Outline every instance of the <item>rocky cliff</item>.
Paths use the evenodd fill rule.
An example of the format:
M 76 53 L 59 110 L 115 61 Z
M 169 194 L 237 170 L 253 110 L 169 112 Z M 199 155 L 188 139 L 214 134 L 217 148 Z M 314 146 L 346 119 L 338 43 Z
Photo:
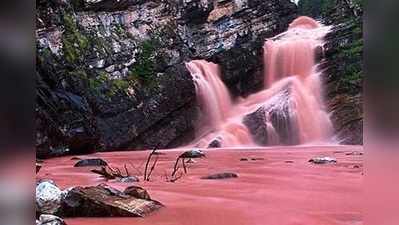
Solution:
M 333 8 L 325 19 L 326 24 L 333 25 L 333 30 L 326 36 L 325 53 L 325 61 L 321 66 L 325 71 L 325 80 L 327 87 L 327 103 L 328 109 L 331 113 L 331 117 L 336 133 L 337 140 L 344 144 L 363 144 L 363 65 L 362 61 L 363 47 L 362 24 L 362 0 L 336 0 Z
M 234 95 L 247 95 L 259 89 L 262 84 L 262 46 L 264 38 L 270 37 L 285 30 L 290 22 L 296 17 L 296 6 L 288 0 L 179 0 L 172 1 L 158 0 L 145 1 L 138 0 L 37 0 L 36 31 L 37 63 L 36 145 L 38 158 L 67 153 L 83 153 L 102 150 L 141 149 L 157 146 L 161 148 L 173 147 L 188 141 L 193 137 L 197 108 L 194 85 L 184 63 L 192 59 L 203 58 L 219 63 L 221 67 L 224 80 Z

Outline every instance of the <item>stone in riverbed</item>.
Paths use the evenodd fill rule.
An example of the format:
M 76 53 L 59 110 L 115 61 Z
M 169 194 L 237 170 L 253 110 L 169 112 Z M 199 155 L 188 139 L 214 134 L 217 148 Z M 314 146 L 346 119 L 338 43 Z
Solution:
M 316 164 L 324 164 L 335 163 L 338 161 L 334 158 L 330 157 L 316 157 L 309 160 L 309 162 Z
M 86 187 L 75 187 L 69 191 L 62 204 L 62 215 L 69 217 L 143 217 L 164 206 L 160 203 L 153 200 L 142 199 L 131 196 L 109 186 L 102 184 L 102 185 Z
M 223 179 L 238 178 L 238 175 L 235 173 L 227 172 L 223 172 L 225 173 L 219 173 L 206 176 L 200 178 L 203 179 Z
M 36 220 L 36 225 L 66 225 L 66 224 L 62 218 L 52 215 L 46 214 L 42 214 L 41 216 L 40 214 L 39 220 Z
M 84 159 L 77 162 L 74 166 L 75 167 L 94 166 L 106 166 L 108 165 L 107 162 L 102 159 L 98 158 L 93 158 L 91 159 Z
M 62 192 L 52 181 L 48 180 L 49 181 L 44 181 L 39 183 L 36 187 L 36 211 L 40 213 L 49 214 L 53 214 L 57 212 L 60 207 L 62 198 Z
M 115 179 L 119 182 L 124 183 L 129 183 L 138 182 L 140 181 L 138 177 L 134 176 L 129 176 L 127 177 L 119 178 Z
M 211 141 L 208 146 L 208 148 L 218 148 L 222 147 L 222 139 L 221 137 L 217 137 Z
M 149 193 L 144 189 L 140 187 L 136 186 L 128 186 L 123 192 L 123 193 L 140 199 L 151 200 Z
M 199 158 L 206 157 L 204 152 L 199 149 L 195 149 L 197 148 L 193 149 L 188 151 L 186 151 L 179 156 L 181 158 Z

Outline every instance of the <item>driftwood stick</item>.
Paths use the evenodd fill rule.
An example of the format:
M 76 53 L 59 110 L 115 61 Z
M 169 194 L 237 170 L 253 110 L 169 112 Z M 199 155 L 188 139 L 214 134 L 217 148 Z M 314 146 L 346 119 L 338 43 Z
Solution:
M 185 158 L 181 158 L 182 163 L 185 175 L 186 173 L 187 175 L 187 169 L 185 163 Z
M 157 156 L 159 155 L 157 155 L 151 168 L 150 169 L 150 170 L 148 174 L 147 181 L 149 181 L 151 175 L 154 170 L 159 157 Z
M 126 173 L 127 178 L 129 175 L 130 177 L 126 164 L 124 164 L 124 168 Z
M 145 167 L 144 176 L 144 180 L 147 180 L 147 174 L 148 166 L 152 156 L 154 155 L 156 150 L 157 150 L 157 147 L 154 147 L 152 151 L 147 158 L 146 164 Z
M 174 167 L 174 169 L 171 175 L 173 177 L 174 177 L 178 169 L 178 163 L 180 159 L 180 158 L 179 156 L 176 160 Z

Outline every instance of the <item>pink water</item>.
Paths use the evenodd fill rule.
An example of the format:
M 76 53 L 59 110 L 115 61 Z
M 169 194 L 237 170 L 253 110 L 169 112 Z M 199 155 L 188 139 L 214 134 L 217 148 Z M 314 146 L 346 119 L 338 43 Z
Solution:
M 239 99 L 233 103 L 227 88 L 221 80 L 221 75 L 218 65 L 204 60 L 195 60 L 186 64 L 193 77 L 195 83 L 197 95 L 201 111 L 201 117 L 198 126 L 197 139 L 193 144 L 198 147 L 207 147 L 210 142 L 216 138 L 220 140 L 223 147 L 247 146 L 255 146 L 259 144 L 254 138 L 250 130 L 243 122 L 245 116 L 263 107 L 265 113 L 263 122 L 267 131 L 267 145 L 282 145 L 286 143 L 294 144 L 323 143 L 331 141 L 332 131 L 331 123 L 328 115 L 324 109 L 322 98 L 322 88 L 320 80 L 320 74 L 317 70 L 315 50 L 323 45 L 323 38 L 328 31 L 328 27 L 323 26 L 316 21 L 308 17 L 300 17 L 291 23 L 288 30 L 283 33 L 265 41 L 264 48 L 264 89 L 244 99 Z M 285 136 L 292 140 L 284 141 Z M 280 130 L 287 131 L 284 135 Z

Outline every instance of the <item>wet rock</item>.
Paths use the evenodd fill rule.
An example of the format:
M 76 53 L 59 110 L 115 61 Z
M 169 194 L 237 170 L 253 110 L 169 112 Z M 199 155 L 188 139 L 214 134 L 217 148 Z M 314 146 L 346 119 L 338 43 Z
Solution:
M 200 178 L 203 179 L 223 179 L 238 178 L 238 175 L 235 173 L 227 172 L 223 172 L 225 173 L 219 173 L 206 176 Z
M 123 192 L 124 194 L 132 196 L 140 199 L 151 200 L 149 193 L 144 189 L 140 187 L 136 186 L 128 186 Z
M 61 205 L 62 195 L 62 191 L 57 187 L 53 181 L 52 181 L 46 180 L 48 181 L 39 181 L 39 182 L 36 187 L 36 210 L 38 213 L 45 214 L 52 214 L 56 213 L 59 209 Z
M 335 163 L 338 161 L 334 158 L 330 157 L 316 157 L 311 159 L 307 162 L 310 162 L 316 164 L 326 164 Z
M 81 187 L 76 187 L 69 191 L 62 205 L 62 215 L 70 217 L 143 217 L 162 207 L 162 204 L 156 201 L 152 200 L 143 199 L 131 196 L 111 187 L 104 185 L 97 185 L 99 186 Z
M 253 138 L 257 144 L 264 146 L 268 145 L 268 133 L 266 117 L 266 113 L 265 109 L 262 107 L 260 108 L 254 112 L 245 116 L 243 120 L 244 125 L 248 128 Z
M 291 99 L 290 87 L 287 86 L 277 93 L 254 112 L 248 114 L 244 117 L 243 122 L 249 130 L 255 142 L 260 145 L 265 146 L 276 145 L 280 144 L 287 145 L 294 145 L 299 143 L 298 128 L 295 111 L 290 103 Z
M 252 161 L 262 161 L 266 159 L 263 158 L 251 158 Z
M 218 148 L 222 147 L 222 141 L 221 137 L 217 137 L 211 141 L 208 146 L 208 148 Z
M 181 154 L 180 157 L 181 158 L 199 158 L 206 157 L 205 153 L 199 149 L 193 149 L 188 151 L 187 151 Z
M 321 62 L 321 61 L 324 57 L 324 51 L 322 46 L 317 46 L 315 49 L 315 62 L 317 63 Z
M 134 176 L 131 176 L 127 177 L 119 178 L 115 179 L 119 182 L 124 183 L 129 183 L 138 182 L 140 181 L 138 177 Z
M 364 154 L 361 152 L 352 152 L 344 154 L 347 155 L 349 155 L 360 156 Z
M 100 158 L 93 158 L 91 159 L 84 159 L 77 162 L 74 166 L 74 167 L 78 167 L 93 166 L 107 166 L 108 164 L 107 162 Z
M 36 224 L 39 225 L 66 225 L 66 224 L 63 219 L 54 215 L 46 214 L 42 214 L 41 216 L 40 214 L 39 220 L 36 220 Z

